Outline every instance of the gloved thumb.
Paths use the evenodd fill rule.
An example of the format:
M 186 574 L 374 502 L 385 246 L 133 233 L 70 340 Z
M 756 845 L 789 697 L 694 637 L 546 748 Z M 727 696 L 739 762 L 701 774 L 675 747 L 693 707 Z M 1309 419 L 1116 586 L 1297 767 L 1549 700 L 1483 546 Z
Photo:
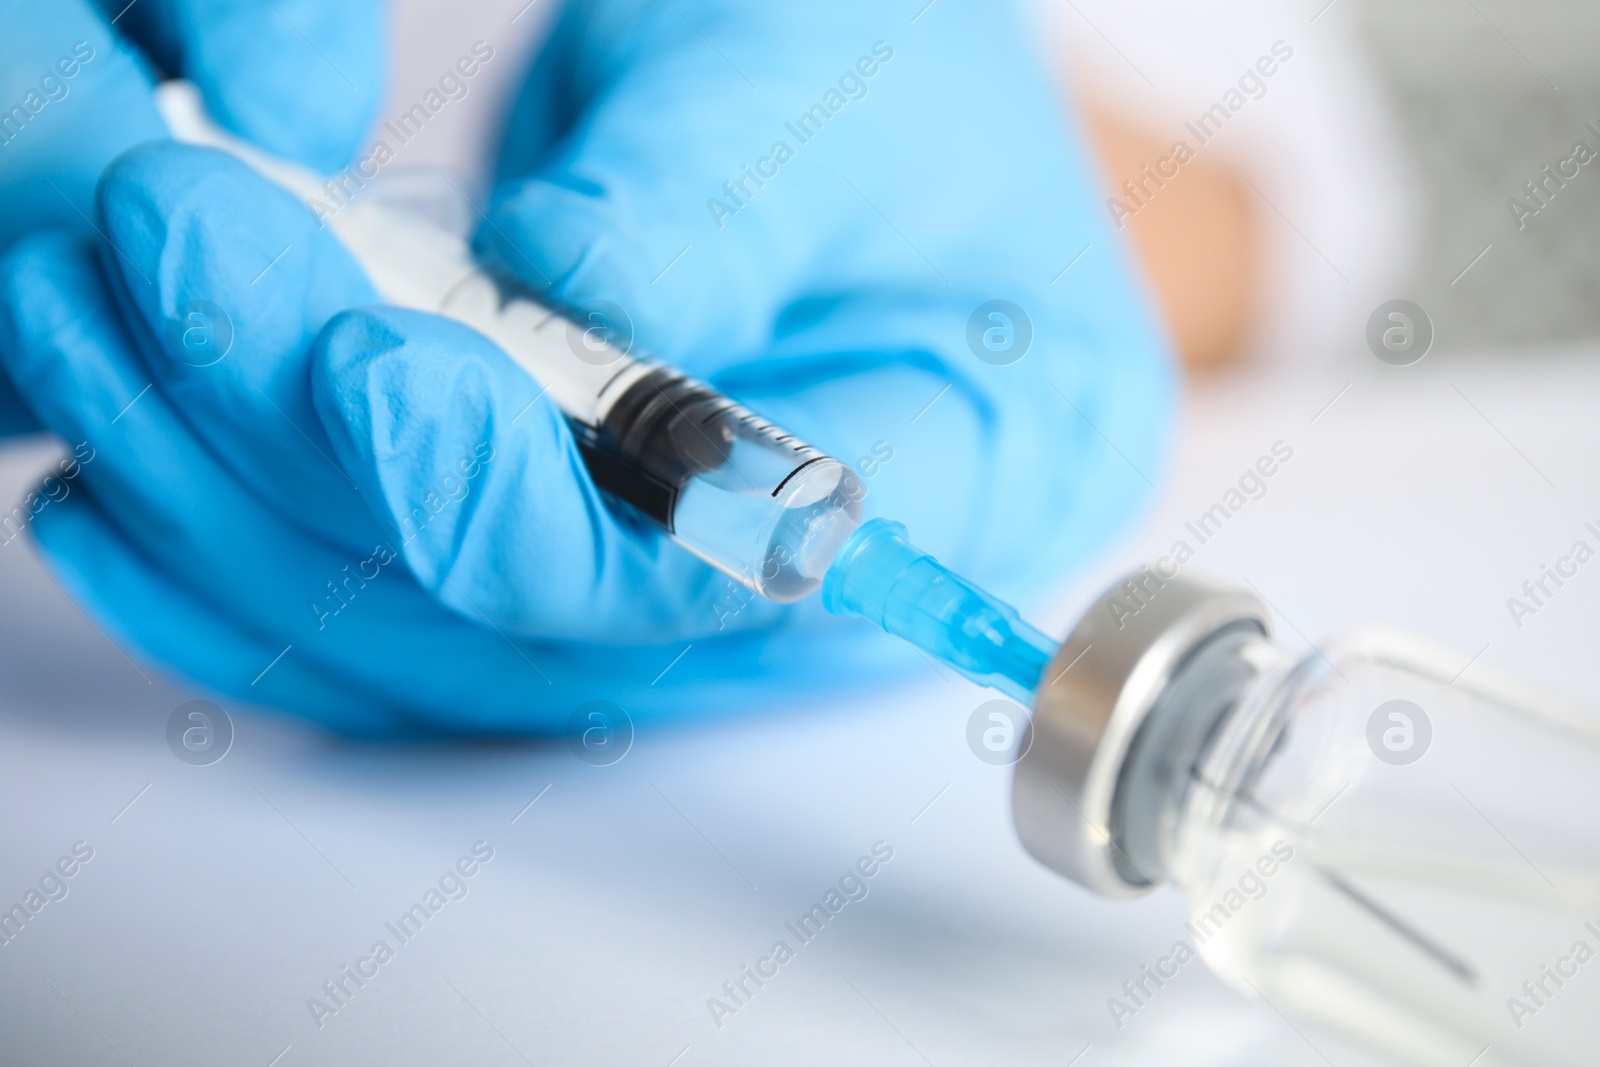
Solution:
M 686 300 L 665 268 L 672 258 L 670 228 L 635 224 L 620 201 L 622 181 L 610 181 L 605 196 L 552 177 L 540 176 L 526 180 L 493 210 L 488 223 L 477 235 L 474 246 L 481 259 L 497 272 L 520 280 L 546 302 L 565 309 L 577 322 L 587 320 L 590 309 L 603 308 L 612 328 L 627 336 L 644 338 L 653 353 L 681 365 L 688 353 L 680 340 L 694 333 L 695 300 Z
M 707 190 L 720 190 L 733 134 L 758 105 L 745 99 L 743 85 L 721 87 L 700 71 L 691 76 L 676 65 L 644 64 L 619 81 L 565 138 L 538 156 L 519 160 L 532 167 L 504 181 L 474 244 L 480 259 L 581 321 L 596 304 L 628 317 L 620 326 L 651 353 L 696 376 L 709 377 L 728 359 L 760 351 L 770 340 L 774 318 L 793 296 L 796 264 L 807 261 L 815 240 L 812 205 L 797 184 L 763 194 L 785 211 L 743 219 L 739 232 L 716 230 L 706 209 Z
M 384 89 L 386 43 L 381 0 L 344 0 L 332 4 L 314 0 L 146 0 L 130 5 L 124 0 L 100 0 L 120 30 L 136 41 L 164 73 L 183 76 L 196 83 L 217 123 L 268 150 L 327 173 L 348 164 L 374 120 Z

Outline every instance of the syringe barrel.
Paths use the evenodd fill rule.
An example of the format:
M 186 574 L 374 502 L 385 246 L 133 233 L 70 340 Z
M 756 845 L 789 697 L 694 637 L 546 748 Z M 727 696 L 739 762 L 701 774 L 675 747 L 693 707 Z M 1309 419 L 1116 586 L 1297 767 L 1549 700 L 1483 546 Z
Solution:
M 573 423 L 589 472 L 599 487 L 636 508 L 690 550 L 773 601 L 792 602 L 816 590 L 839 548 L 859 524 L 864 489 L 852 470 L 704 385 L 665 366 L 651 365 L 613 398 L 602 398 L 604 411 L 596 424 Z
M 768 599 L 787 603 L 814 593 L 838 550 L 859 525 L 864 488 L 851 469 L 701 383 L 635 353 L 625 313 L 609 304 L 562 314 L 535 300 L 509 293 L 477 266 L 463 241 L 426 221 L 364 197 L 329 210 L 317 176 L 265 154 L 217 128 L 203 113 L 197 92 L 185 82 L 167 82 L 158 91 L 158 104 L 175 137 L 226 149 L 307 202 L 323 205 L 318 215 L 360 263 L 380 295 L 391 304 L 441 314 L 474 328 L 496 343 L 537 380 L 569 421 L 589 472 L 599 489 L 635 508 L 690 551 Z
M 859 524 L 863 487 L 851 469 L 696 380 L 632 353 L 632 330 L 615 307 L 596 307 L 565 316 L 527 297 L 507 297 L 497 283 L 475 266 L 464 248 L 419 221 L 392 213 L 380 204 L 356 202 L 330 218 L 331 225 L 389 302 L 447 315 L 486 334 L 541 383 L 569 420 L 590 474 L 600 489 L 638 510 L 686 548 L 768 599 L 791 603 L 817 590 L 835 552 Z
M 391 302 L 447 315 L 486 334 L 542 384 L 569 420 L 591 476 L 600 489 L 638 510 L 685 547 L 768 599 L 789 603 L 817 590 L 833 554 L 859 524 L 863 488 L 851 469 L 701 383 L 668 367 L 631 354 L 631 327 L 619 322 L 620 310 L 600 307 L 566 317 L 528 298 L 506 298 L 497 284 L 474 266 L 463 250 L 453 254 L 413 220 L 397 218 L 379 205 L 356 203 L 331 219 L 334 230 L 369 271 L 380 292 Z

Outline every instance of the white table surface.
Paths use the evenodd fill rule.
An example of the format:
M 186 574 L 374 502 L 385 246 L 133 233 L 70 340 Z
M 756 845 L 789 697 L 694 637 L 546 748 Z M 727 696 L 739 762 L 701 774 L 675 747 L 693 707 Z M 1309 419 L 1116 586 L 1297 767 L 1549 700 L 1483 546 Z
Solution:
M 976 761 L 963 737 L 978 689 L 926 678 L 892 697 L 641 736 L 627 758 L 606 769 L 581 764 L 563 746 L 447 744 L 398 748 L 345 744 L 291 720 L 239 713 L 233 750 L 210 768 L 179 763 L 163 740 L 167 715 L 190 694 L 149 669 L 150 684 L 55 592 L 23 542 L 0 548 L 0 897 L 8 905 L 78 839 L 91 843 L 95 856 L 0 955 L 0 1060 L 13 1065 L 598 1064 L 691 1067 L 712 1064 L 1360 1065 L 1376 1062 L 1309 1026 L 1295 1031 L 1267 1005 L 1240 997 L 1193 964 L 1119 1032 L 1105 1000 L 1180 933 L 1181 901 L 1165 892 L 1128 905 L 1099 902 L 1034 863 L 1015 840 L 1008 808 L 1009 772 Z M 1348 369 L 1266 383 L 1244 379 L 1209 386 L 1190 399 L 1172 473 L 1141 526 L 1041 618 L 1059 631 L 1114 571 L 1162 550 L 1279 438 L 1295 450 L 1270 487 L 1202 548 L 1194 566 L 1255 584 L 1277 609 L 1289 644 L 1369 621 L 1407 628 L 1499 669 L 1591 704 L 1600 684 L 1595 644 L 1600 572 L 1584 572 L 1518 631 L 1504 601 L 1599 516 L 1600 359 L 1578 352 L 1482 361 L 1436 357 L 1405 370 L 1352 361 Z M 896 850 L 870 887 L 719 1030 L 705 1005 L 878 839 Z M 305 1002 L 356 958 L 477 840 L 496 850 L 461 901 L 450 903 L 320 1030 Z M 49 454 L 38 447 L 0 456 L 0 493 L 17 496 Z

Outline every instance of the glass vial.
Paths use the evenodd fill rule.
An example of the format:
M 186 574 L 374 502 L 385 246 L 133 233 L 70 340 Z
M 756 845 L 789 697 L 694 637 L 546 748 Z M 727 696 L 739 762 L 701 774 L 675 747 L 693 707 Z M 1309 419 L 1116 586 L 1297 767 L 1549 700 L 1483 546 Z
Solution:
M 1265 610 L 1247 594 L 1186 575 L 1167 578 L 1146 570 L 1103 596 L 1062 649 L 1064 691 L 1038 693 L 1031 746 L 1017 769 L 1016 810 L 1023 841 L 1046 863 L 1107 893 L 1129 893 L 1168 883 L 1181 889 L 1191 905 L 1182 941 L 1225 980 L 1290 1016 L 1308 1019 L 1403 1062 L 1425 1065 L 1593 1064 L 1600 1045 L 1600 724 L 1592 717 L 1534 697 L 1401 635 L 1366 632 L 1296 655 L 1272 643 Z M 1067 804 L 1041 804 L 1041 788 L 1057 792 Z

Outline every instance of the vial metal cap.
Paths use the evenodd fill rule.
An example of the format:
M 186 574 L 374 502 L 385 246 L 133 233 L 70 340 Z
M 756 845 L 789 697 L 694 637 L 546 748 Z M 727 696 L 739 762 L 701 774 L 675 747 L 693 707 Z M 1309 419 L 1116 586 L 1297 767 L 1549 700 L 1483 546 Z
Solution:
M 1114 793 L 1133 739 L 1180 665 L 1209 637 L 1234 623 L 1252 624 L 1270 634 L 1267 607 L 1248 591 L 1185 571 L 1166 578 L 1154 567 L 1143 567 L 1115 583 L 1088 609 L 1045 671 L 1038 688 L 1025 753 L 1013 772 L 1013 813 L 1018 834 L 1028 851 L 1044 865 L 1105 896 L 1132 896 L 1153 888 L 1119 852 L 1112 819 Z

